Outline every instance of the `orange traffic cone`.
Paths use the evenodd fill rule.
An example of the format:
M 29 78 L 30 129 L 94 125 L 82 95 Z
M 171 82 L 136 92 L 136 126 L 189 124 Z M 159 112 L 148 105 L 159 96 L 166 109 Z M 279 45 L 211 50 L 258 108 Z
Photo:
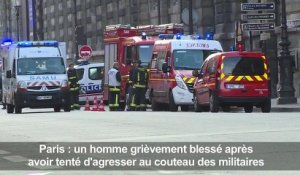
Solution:
M 104 105 L 103 94 L 100 98 L 100 102 L 99 106 L 98 111 L 101 112 L 105 111 Z
M 84 111 L 90 111 L 91 110 L 90 107 L 89 102 L 89 98 L 87 96 L 86 99 L 85 107 Z
M 97 100 L 97 96 L 94 96 L 94 100 L 93 107 L 92 111 L 98 111 L 98 105 Z

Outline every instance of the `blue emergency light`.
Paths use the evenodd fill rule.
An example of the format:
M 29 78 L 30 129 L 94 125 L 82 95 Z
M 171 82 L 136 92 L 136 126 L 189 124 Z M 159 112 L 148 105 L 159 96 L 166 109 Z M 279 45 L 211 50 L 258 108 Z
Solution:
M 146 40 L 147 39 L 147 35 L 146 32 L 142 32 L 141 35 L 143 40 Z
M 13 40 L 9 38 L 7 38 L 3 40 L 2 39 L 1 46 L 8 46 L 12 44 L 13 42 Z
M 58 42 L 56 41 L 24 41 L 22 42 L 18 42 L 18 46 L 21 47 L 25 47 L 40 46 L 58 46 Z
M 181 38 L 181 34 L 179 33 L 177 33 L 175 38 L 178 40 L 182 39 Z
M 194 36 L 195 37 L 193 38 L 198 40 L 202 39 L 202 36 L 199 34 L 198 34 Z
M 168 39 L 173 39 L 174 38 L 174 34 L 161 34 L 160 33 L 159 38 L 163 40 Z
M 206 36 L 205 39 L 208 40 L 213 40 L 214 38 L 214 33 L 212 32 L 208 32 L 207 34 L 206 32 Z

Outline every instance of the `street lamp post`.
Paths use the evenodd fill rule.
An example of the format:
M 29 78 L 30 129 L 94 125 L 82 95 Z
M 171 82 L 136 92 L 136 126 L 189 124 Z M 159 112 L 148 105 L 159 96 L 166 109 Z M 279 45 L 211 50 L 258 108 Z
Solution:
M 77 0 L 73 0 L 74 8 L 74 22 L 75 38 L 75 58 L 74 63 L 78 63 L 77 62 L 79 58 L 79 52 L 78 48 L 79 44 L 78 37 L 78 29 L 77 14 Z
M 20 37 L 19 24 L 19 19 L 20 13 L 19 15 L 20 8 L 21 6 L 17 4 L 14 6 L 16 12 L 15 13 L 16 17 L 16 21 L 17 25 L 16 23 L 17 32 L 16 30 L 17 34 L 17 41 L 20 41 Z
M 288 39 L 287 25 L 286 12 L 286 4 L 285 0 L 281 0 L 281 13 L 282 11 L 281 20 L 281 40 L 278 44 L 282 47 L 281 48 L 279 59 L 280 80 L 279 87 L 279 91 L 278 89 L 279 95 L 277 102 L 279 104 L 288 104 L 297 103 L 297 98 L 295 98 L 294 94 L 295 90 L 293 84 L 293 72 L 292 67 L 293 69 L 292 61 L 293 63 L 293 57 L 290 55 L 289 46 L 291 44 Z

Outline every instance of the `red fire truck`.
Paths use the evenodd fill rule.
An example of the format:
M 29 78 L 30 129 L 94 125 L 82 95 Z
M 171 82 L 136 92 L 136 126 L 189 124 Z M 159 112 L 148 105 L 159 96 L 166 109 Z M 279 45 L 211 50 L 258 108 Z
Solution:
M 126 96 L 128 88 L 128 82 L 129 72 L 132 67 L 131 63 L 138 59 L 142 61 L 142 66 L 148 67 L 151 58 L 154 42 L 159 39 L 158 36 L 160 34 L 174 34 L 183 32 L 183 25 L 171 23 L 172 24 L 155 25 L 151 25 L 132 27 L 129 25 L 112 25 L 106 26 L 104 34 L 105 53 L 105 64 L 104 87 L 104 99 L 106 103 L 108 100 L 108 78 L 107 71 L 112 67 L 114 62 L 119 62 L 119 70 L 122 78 L 121 82 L 121 86 L 120 105 L 121 109 L 125 109 L 126 100 Z

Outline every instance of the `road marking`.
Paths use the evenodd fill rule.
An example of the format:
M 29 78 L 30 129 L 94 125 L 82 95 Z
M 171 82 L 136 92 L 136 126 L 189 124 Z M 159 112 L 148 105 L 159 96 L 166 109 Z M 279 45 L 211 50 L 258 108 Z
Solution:
M 150 139 L 161 139 L 174 138 L 178 138 L 182 137 L 184 138 L 188 137 L 207 136 L 219 136 L 224 135 L 243 134 L 253 134 L 260 133 L 279 132 L 287 132 L 300 131 L 299 129 L 294 129 L 296 130 L 265 130 L 251 131 L 233 132 L 212 133 L 194 133 L 186 134 L 182 134 L 158 135 L 153 135 L 137 137 L 124 137 L 120 138 L 104 139 L 89 140 L 89 142 L 99 142 L 99 141 L 104 142 L 108 142 L 125 141 L 132 141 Z
M 45 173 L 36 173 L 26 174 L 29 175 L 47 175 L 51 173 L 52 172 L 47 172 Z
M 25 157 L 17 155 L 12 155 L 14 156 L 6 156 L 2 157 L 2 158 L 12 162 L 23 162 L 29 160 Z
M 0 155 L 10 154 L 11 153 L 4 150 L 0 150 Z

